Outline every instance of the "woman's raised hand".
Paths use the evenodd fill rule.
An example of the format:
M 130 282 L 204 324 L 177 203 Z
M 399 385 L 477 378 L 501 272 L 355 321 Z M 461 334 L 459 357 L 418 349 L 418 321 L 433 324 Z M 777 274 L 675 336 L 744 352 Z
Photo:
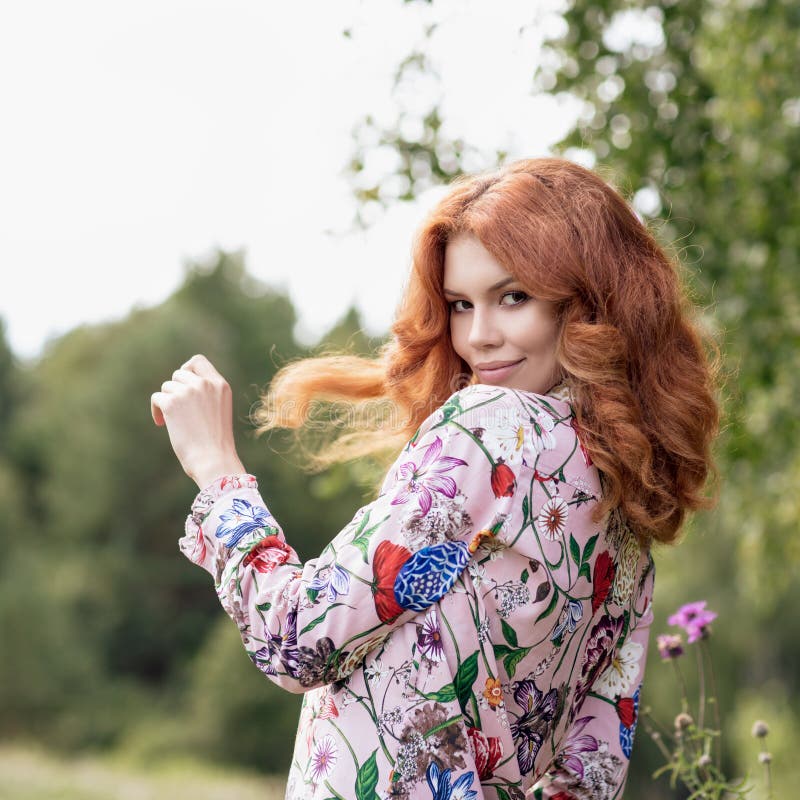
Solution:
M 222 475 L 246 472 L 236 452 L 232 421 L 232 392 L 228 383 L 204 355 L 195 355 L 173 373 L 172 378 L 162 383 L 161 390 L 151 394 L 151 413 L 156 426 L 166 425 L 172 447 L 185 472 L 201 489 Z

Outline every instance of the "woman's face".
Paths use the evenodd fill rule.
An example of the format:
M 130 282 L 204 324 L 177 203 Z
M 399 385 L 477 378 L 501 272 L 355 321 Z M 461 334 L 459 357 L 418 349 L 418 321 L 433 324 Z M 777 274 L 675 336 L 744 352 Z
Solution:
M 470 234 L 459 234 L 449 241 L 445 249 L 444 283 L 445 296 L 450 306 L 450 329 L 453 346 L 458 355 L 470 366 L 479 383 L 499 385 L 543 394 L 557 383 L 559 374 L 555 353 L 557 327 L 552 303 L 531 297 L 511 275 L 483 246 L 478 238 Z M 496 365 L 510 365 L 495 369 L 490 368 Z

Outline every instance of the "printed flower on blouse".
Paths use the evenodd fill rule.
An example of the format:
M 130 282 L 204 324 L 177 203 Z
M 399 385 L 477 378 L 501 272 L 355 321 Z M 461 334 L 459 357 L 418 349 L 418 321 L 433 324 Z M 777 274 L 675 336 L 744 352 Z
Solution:
M 285 563 L 291 555 L 291 548 L 277 536 L 271 535 L 260 540 L 249 550 L 242 563 L 245 567 L 251 564 L 259 573 L 271 573 L 275 567 Z
M 516 683 L 514 694 L 515 702 L 525 710 L 511 725 L 511 734 L 517 743 L 517 756 L 520 772 L 525 775 L 533 770 L 535 759 L 543 742 L 550 734 L 558 703 L 558 690 L 552 687 L 546 694 L 539 690 L 533 680 L 526 679 Z
M 563 534 L 569 513 L 568 504 L 559 496 L 554 496 L 547 501 L 542 507 L 536 520 L 536 526 L 539 532 L 547 539 L 554 542 L 559 536 Z
M 630 759 L 631 755 L 638 716 L 639 700 L 641 683 L 637 688 L 632 698 L 621 698 L 616 704 L 618 715 L 620 719 L 619 735 L 621 748 L 626 758 Z
M 391 622 L 405 609 L 422 611 L 445 595 L 455 582 L 468 562 L 470 554 L 466 543 L 448 541 L 422 548 L 413 554 L 405 548 L 385 540 L 378 543 L 373 560 L 374 583 L 373 588 L 374 600 L 378 617 L 384 622 Z
M 234 498 L 232 508 L 222 513 L 220 517 L 221 522 L 216 531 L 216 538 L 221 539 L 226 536 L 230 537 L 225 543 L 228 548 L 235 547 L 244 536 L 255 530 L 268 527 L 269 523 L 273 518 L 266 508 L 262 506 L 255 506 L 243 498 Z
M 610 664 L 615 645 L 621 633 L 623 625 L 623 616 L 615 618 L 605 613 L 593 627 L 587 640 L 584 658 L 582 665 L 580 678 L 576 687 L 570 711 L 569 718 L 573 719 L 579 711 L 588 692 L 599 675 L 603 673 Z
M 595 564 L 593 578 L 592 609 L 593 614 L 604 603 L 607 598 L 614 580 L 616 568 L 612 559 L 608 551 L 604 551 L 598 554 Z
M 312 751 L 310 764 L 311 768 L 312 779 L 316 783 L 329 776 L 337 760 L 338 755 L 335 740 L 330 734 L 326 734 L 321 740 L 315 743 Z
M 498 454 L 506 464 L 515 465 L 521 463 L 523 455 L 523 443 L 525 435 L 525 427 L 516 413 L 507 420 L 506 424 L 488 430 L 480 429 L 472 429 L 474 435 L 480 434 L 480 437 L 489 452 Z
M 340 566 L 334 563 L 332 566 L 326 566 L 317 571 L 314 577 L 309 584 L 307 591 L 312 602 L 316 599 L 317 593 L 327 589 L 327 598 L 329 602 L 335 602 L 339 595 L 347 595 L 350 590 L 350 575 Z
M 583 615 L 583 607 L 581 602 L 573 599 L 568 599 L 563 606 L 557 622 L 550 637 L 551 641 L 560 647 L 564 634 L 573 633 Z
M 406 503 L 412 495 L 417 496 L 423 515 L 429 511 L 432 503 L 432 490 L 451 498 L 455 496 L 457 488 L 453 478 L 444 474 L 457 466 L 466 465 L 464 459 L 448 456 L 440 456 L 443 445 L 441 438 L 436 436 L 431 444 L 426 447 L 419 465 L 412 461 L 404 462 L 396 472 L 397 482 L 405 482 L 391 502 L 394 505 Z
M 417 624 L 417 643 L 420 651 L 431 663 L 439 663 L 444 657 L 442 637 L 438 620 L 435 612 L 433 608 L 426 615 L 422 625 Z
M 594 691 L 609 699 L 613 699 L 618 696 L 627 694 L 631 688 L 638 674 L 639 668 L 639 662 L 644 650 L 642 644 L 632 641 L 627 641 L 613 657 L 611 663 L 607 668 L 598 678 L 593 687 Z
M 598 748 L 598 741 L 594 736 L 582 733 L 583 729 L 596 717 L 592 716 L 584 716 L 575 721 L 565 745 L 560 750 L 556 759 L 556 767 L 568 770 L 581 780 L 584 776 L 584 770 L 582 754 L 589 752 L 596 752 Z
M 473 751 L 479 779 L 481 781 L 487 780 L 493 777 L 494 770 L 502 756 L 502 740 L 498 737 L 487 737 L 479 730 L 473 727 L 468 727 L 467 731 Z
M 553 418 L 547 413 L 537 409 L 532 425 L 527 426 L 526 433 L 526 437 L 530 444 L 532 451 L 537 454 L 545 450 L 550 450 L 556 448 L 556 439 L 552 432 L 555 426 Z
M 470 788 L 475 776 L 473 771 L 463 773 L 451 786 L 451 769 L 440 770 L 435 762 L 431 762 L 426 772 L 426 779 L 434 800 L 473 800 L 477 795 L 477 791 Z

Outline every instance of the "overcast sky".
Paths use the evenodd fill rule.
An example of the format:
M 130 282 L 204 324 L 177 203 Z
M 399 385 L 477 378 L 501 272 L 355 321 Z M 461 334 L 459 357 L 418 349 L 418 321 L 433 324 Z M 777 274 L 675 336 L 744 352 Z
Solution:
M 390 124 L 398 108 L 391 94 L 392 75 L 401 59 L 423 40 L 424 26 L 440 20 L 430 49 L 442 83 L 423 86 L 402 101 L 425 107 L 433 91 L 442 93 L 446 131 L 488 151 L 505 147 L 514 158 L 547 155 L 577 114 L 577 105 L 531 95 L 531 80 L 544 31 L 560 24 L 557 0 L 437 0 L 432 4 L 395 0 L 279 3 L 199 0 L 137 0 L 133 2 L 29 0 L 4 4 L 0 13 L 0 241 L 3 257 L 0 308 L 14 352 L 25 359 L 37 356 L 47 340 L 81 323 L 121 318 L 134 306 L 158 304 L 182 282 L 185 261 L 207 259 L 216 247 L 245 250 L 248 270 L 266 283 L 288 290 L 301 318 L 295 335 L 309 345 L 355 302 L 362 311 L 368 334 L 387 330 L 407 273 L 413 232 L 442 189 L 428 191 L 416 203 L 396 206 L 365 233 L 348 233 L 355 206 L 342 171 L 352 151 L 351 129 L 365 113 Z

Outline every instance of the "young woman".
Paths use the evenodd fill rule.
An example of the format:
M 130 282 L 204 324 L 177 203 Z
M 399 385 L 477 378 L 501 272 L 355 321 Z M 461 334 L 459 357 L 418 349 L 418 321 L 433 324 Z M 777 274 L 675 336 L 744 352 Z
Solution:
M 688 512 L 714 503 L 702 491 L 713 465 L 711 446 L 718 424 L 714 370 L 673 262 L 617 192 L 593 172 L 561 158 L 521 160 L 490 173 L 459 179 L 427 217 L 416 239 L 411 275 L 388 342 L 376 360 L 341 355 L 301 360 L 279 370 L 255 415 L 259 431 L 306 424 L 311 399 L 348 401 L 356 419 L 353 431 L 315 459 L 313 467 L 393 448 L 393 461 L 373 501 L 361 508 L 319 556 L 303 564 L 235 452 L 230 387 L 205 356 L 193 356 L 151 398 L 154 421 L 167 427 L 177 458 L 200 488 L 180 543 L 181 552 L 212 575 L 222 605 L 239 628 L 248 655 L 267 678 L 288 691 L 305 693 L 286 798 L 407 799 L 620 798 L 626 781 L 645 666 L 654 585 L 653 544 L 674 542 Z M 399 416 L 383 424 L 358 417 L 375 400 L 387 400 Z

